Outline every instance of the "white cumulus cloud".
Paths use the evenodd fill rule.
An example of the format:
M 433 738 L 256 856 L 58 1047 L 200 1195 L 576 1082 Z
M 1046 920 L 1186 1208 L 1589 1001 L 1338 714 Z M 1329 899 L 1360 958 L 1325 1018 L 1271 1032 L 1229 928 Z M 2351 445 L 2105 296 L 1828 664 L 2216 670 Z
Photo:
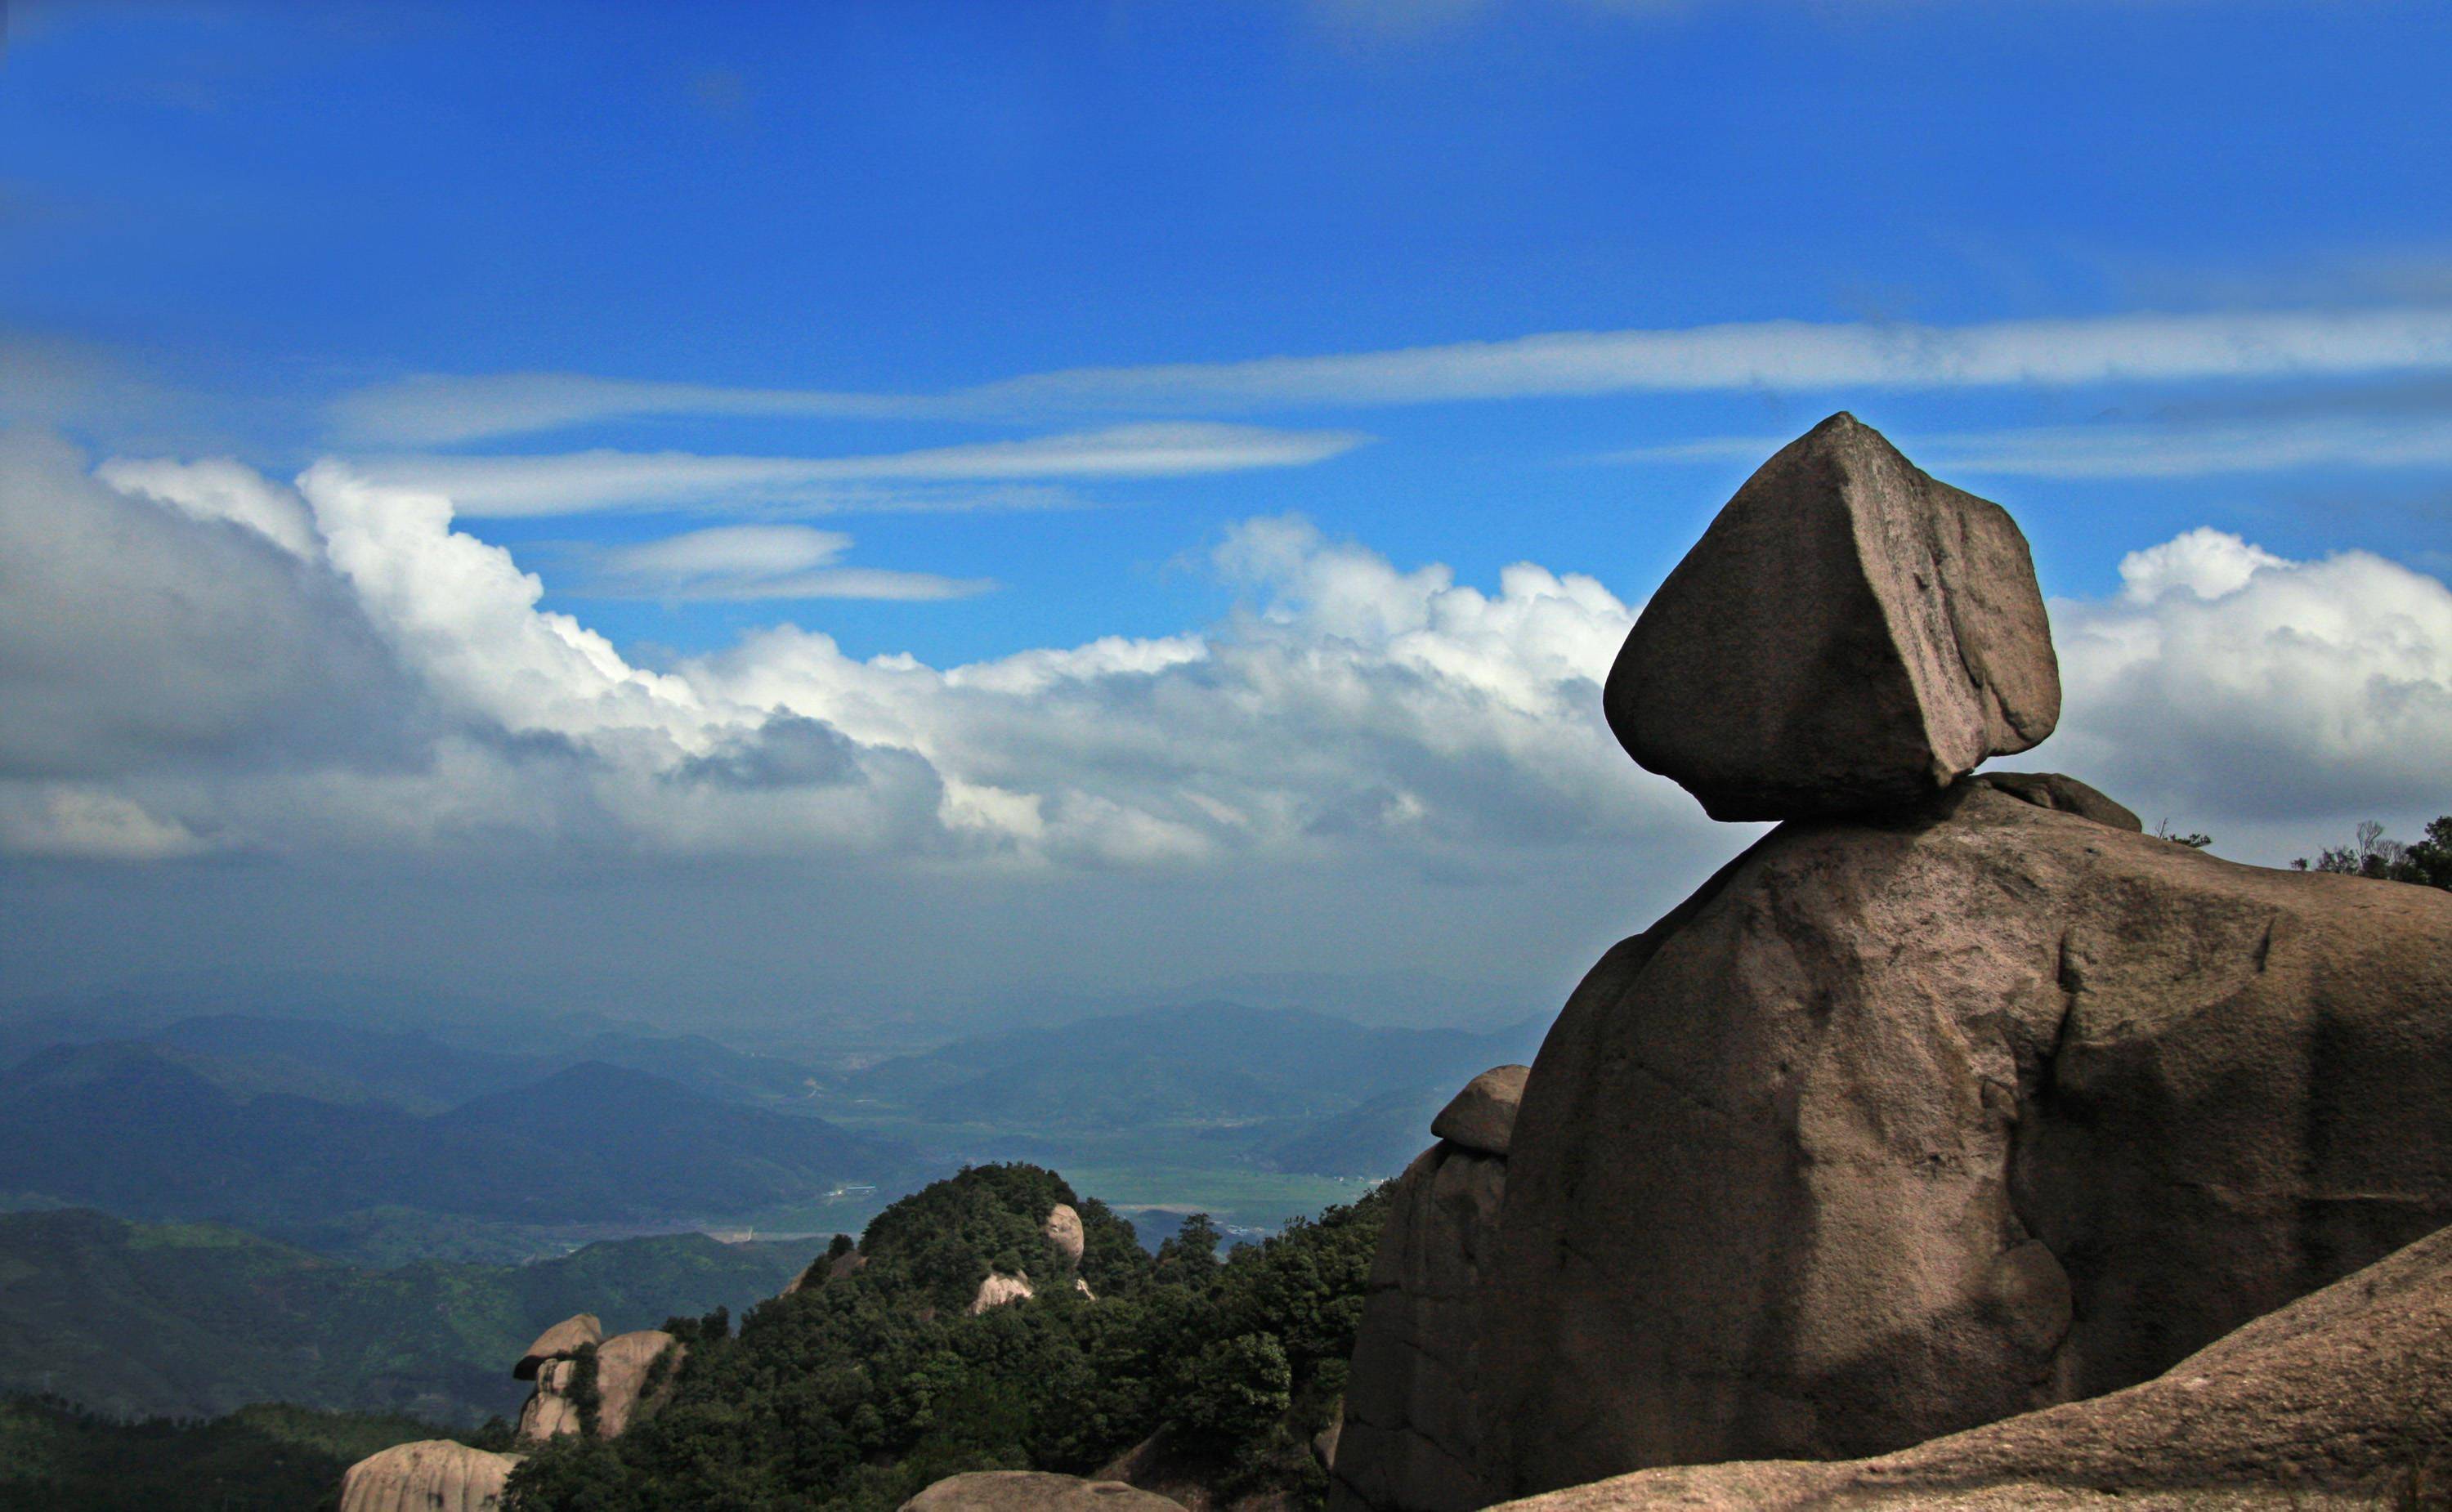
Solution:
M 901 868 L 1198 871 L 1358 863 L 1439 878 L 1543 875 L 1543 856 L 1600 849 L 1678 872 L 1730 842 L 1683 794 L 1628 762 L 1602 723 L 1598 688 L 1636 607 L 1595 578 L 1520 562 L 1479 586 L 1434 563 L 1409 567 L 1289 516 L 1244 521 L 1216 544 L 1213 564 L 1241 607 L 1196 632 L 1040 648 L 949 668 L 897 655 L 856 658 L 818 628 L 772 623 L 718 651 L 649 667 L 577 618 L 542 608 L 543 584 L 506 551 L 455 528 L 452 501 L 324 461 L 287 486 L 211 463 L 82 466 L 61 445 L 21 438 L 0 455 L 0 846 L 25 854 L 145 860 L 229 845 L 285 850 L 577 847 L 650 855 L 847 856 Z M 2452 590 L 2428 576 L 2363 552 L 2293 562 L 2227 534 L 2198 530 L 2132 554 L 2114 598 L 2052 603 L 2066 691 L 2064 730 L 2027 764 L 2072 771 L 2148 814 L 2212 830 L 2232 854 L 2283 860 L 2368 815 L 2401 824 L 2452 808 L 2440 754 L 2452 745 Z M 704 530 L 629 548 L 631 569 L 679 581 L 844 571 L 840 533 L 768 525 Z

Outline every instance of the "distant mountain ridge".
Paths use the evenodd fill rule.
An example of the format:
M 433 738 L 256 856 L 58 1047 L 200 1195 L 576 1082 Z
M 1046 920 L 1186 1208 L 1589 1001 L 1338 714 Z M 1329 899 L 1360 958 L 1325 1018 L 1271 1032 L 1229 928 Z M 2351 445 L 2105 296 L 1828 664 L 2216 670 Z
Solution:
M 717 1101 L 643 1071 L 592 1063 L 567 1068 L 526 1086 L 493 1090 L 449 1111 L 423 1116 L 378 1099 L 344 1103 L 273 1089 L 259 1064 L 221 1062 L 177 1046 L 117 1042 L 50 1048 L 0 1073 L 0 1188 L 96 1205 L 129 1216 L 292 1222 L 388 1205 L 516 1221 L 696 1219 L 806 1198 L 846 1180 L 885 1183 L 908 1172 L 915 1156 L 901 1145 L 849 1132 L 818 1118 Z
M 960 1040 L 922 1054 L 883 1061 L 846 1081 L 854 1096 L 897 1101 L 948 1123 L 990 1121 L 1055 1129 L 1209 1121 L 1232 1122 L 1315 1118 L 1341 1113 L 1376 1096 L 1403 1089 L 1456 1087 L 1490 1065 L 1528 1058 L 1547 1022 L 1530 1019 L 1491 1033 L 1451 1029 L 1372 1028 L 1307 1010 L 1211 1003 L 1091 1018 L 1050 1029 L 1029 1028 Z

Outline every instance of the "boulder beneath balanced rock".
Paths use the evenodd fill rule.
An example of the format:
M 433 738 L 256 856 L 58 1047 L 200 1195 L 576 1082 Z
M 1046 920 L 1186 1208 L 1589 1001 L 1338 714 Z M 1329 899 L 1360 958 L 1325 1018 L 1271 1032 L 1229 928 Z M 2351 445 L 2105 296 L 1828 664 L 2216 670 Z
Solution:
M 518 1439 L 524 1443 L 540 1443 L 558 1437 L 583 1433 L 583 1421 L 574 1395 L 583 1366 L 577 1356 L 547 1360 L 536 1372 L 534 1388 L 523 1406 L 516 1431 Z
M 1508 1504 L 1512 1512 L 1650 1512 L 1707 1507 L 1778 1512 L 1831 1507 L 2005 1512 L 2029 1508 L 2205 1509 L 2421 1506 L 2437 1503 L 2452 1469 L 2452 1229 L 2444 1229 L 2229 1335 L 2150 1382 L 2098 1398 L 2029 1413 L 1881 1458 L 1839 1463 L 1760 1462 L 1649 1470 Z
M 1367 1288 L 1330 1469 L 1330 1512 L 1470 1512 L 1494 1500 L 1477 1466 L 1482 1290 L 1493 1261 L 1509 1168 L 1509 1159 L 1444 1140 L 1416 1158 L 1395 1185 Z
M 2452 893 L 2408 884 L 2251 868 L 1969 782 L 1883 821 L 1785 826 L 1763 839 L 1650 932 L 1612 950 L 1579 986 L 1537 1056 L 1513 1131 L 1501 1234 L 1478 1345 L 1482 1469 L 1494 1499 L 1577 1484 L 1650 1466 L 1882 1454 L 2015 1414 L 2137 1384 L 2238 1328 L 2452 1220 Z M 1375 1370 L 1357 1346 L 1339 1481 L 1397 1371 Z M 1452 1284 L 1426 1276 L 1424 1296 L 1443 1300 Z M 1450 1268 L 1485 1251 L 1457 1243 Z
M 339 1499 L 339 1512 L 500 1512 L 509 1473 L 521 1463 L 521 1456 L 488 1453 L 453 1441 L 438 1440 L 400 1443 L 359 1462 L 346 1471 Z
M 1052 1207 L 1042 1226 L 1043 1233 L 1068 1267 L 1078 1267 L 1085 1252 L 1086 1235 L 1083 1224 L 1077 1210 L 1069 1205 L 1059 1203 Z
M 1089 1481 L 1071 1476 L 1040 1472 L 997 1471 L 958 1475 L 933 1483 L 902 1504 L 901 1512 L 1184 1512 L 1179 1502 L 1117 1481 Z
M 1637 762 L 1682 784 L 1718 819 L 1772 819 L 1866 813 L 1925 798 L 1991 756 L 2025 751 L 2047 736 L 2059 718 L 2060 686 L 2046 615 L 2025 540 L 2005 510 L 1923 474 L 1873 429 L 1843 412 L 1778 452 L 1742 487 L 1651 599 L 1627 638 L 1607 682 L 1604 705 L 1611 727 Z
M 1430 1129 L 1433 1135 L 1467 1149 L 1503 1157 L 1509 1152 L 1513 1128 L 1530 1069 L 1519 1065 L 1498 1066 L 1475 1077 L 1434 1117 Z
M 596 1315 L 580 1314 L 554 1325 L 537 1338 L 515 1365 L 512 1373 L 515 1380 L 534 1380 L 545 1362 L 576 1355 L 582 1347 L 599 1345 L 603 1341 L 602 1324 Z
M 670 1333 L 657 1328 L 622 1334 L 605 1342 L 597 1349 L 595 1384 L 598 1397 L 596 1431 L 599 1437 L 611 1439 L 653 1411 L 686 1351 Z M 672 1357 L 658 1380 L 658 1390 L 650 1392 L 647 1385 L 658 1359 L 670 1351 Z

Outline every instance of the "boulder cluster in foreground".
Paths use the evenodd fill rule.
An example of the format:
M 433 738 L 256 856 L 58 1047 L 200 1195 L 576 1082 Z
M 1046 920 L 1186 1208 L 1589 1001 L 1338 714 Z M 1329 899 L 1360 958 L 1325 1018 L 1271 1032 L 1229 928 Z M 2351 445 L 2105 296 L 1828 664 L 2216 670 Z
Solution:
M 1632 756 L 1688 788 L 1717 817 L 1786 820 L 1653 927 L 1607 952 L 1573 994 L 1521 1087 L 1512 1124 L 1471 1088 L 1402 1180 L 1367 1303 L 1331 1474 L 1339 1512 L 1458 1512 L 1544 1492 L 1543 1508 L 1944 1506 L 2363 1504 L 2452 1483 L 2452 1240 L 2424 1238 L 2452 1221 L 2452 893 L 2403 885 L 2239 866 L 2143 833 L 2134 814 L 2071 777 L 1972 770 L 2045 739 L 2059 715 L 2057 668 L 2025 540 L 2002 509 L 1926 477 L 1871 429 L 1842 414 L 1781 451 L 1748 482 L 1646 608 L 1609 678 L 1607 715 Z

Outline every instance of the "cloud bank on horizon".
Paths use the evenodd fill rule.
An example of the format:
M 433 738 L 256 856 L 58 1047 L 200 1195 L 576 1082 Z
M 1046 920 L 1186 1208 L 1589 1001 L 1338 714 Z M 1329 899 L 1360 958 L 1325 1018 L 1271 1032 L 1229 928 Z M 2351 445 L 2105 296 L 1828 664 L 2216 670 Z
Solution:
M 1598 685 L 1640 603 L 1588 573 L 1522 562 L 1477 589 L 1436 563 L 1406 566 L 1290 516 L 1247 518 L 1224 533 L 1206 567 L 1238 595 L 1227 619 L 1165 637 L 1108 637 L 939 669 L 902 654 L 853 658 L 823 632 L 772 622 L 715 650 L 644 666 L 574 615 L 542 609 L 543 584 L 505 550 L 456 528 L 453 500 L 326 459 L 285 483 L 232 461 L 87 460 L 63 442 L 21 432 L 0 445 L 0 552 L 13 581 L 0 607 L 0 849 L 20 856 L 156 863 L 215 854 L 562 848 L 682 856 L 849 855 L 904 867 L 1188 872 L 1358 854 L 1405 869 L 1529 865 L 1564 847 L 1692 849 L 1707 825 L 1683 793 L 1631 766 L 1601 722 Z M 2211 830 L 2244 859 L 2282 860 L 2344 816 L 2417 813 L 2441 800 L 2441 752 L 2452 745 L 2452 588 L 2364 551 L 2291 561 L 2231 534 L 2201 528 L 2129 554 L 2117 596 L 2051 603 L 2068 698 L 2061 733 L 2024 765 L 2071 770 L 2143 809 Z M 850 537 L 796 525 L 729 525 L 609 552 L 600 571 L 673 593 L 734 593 L 841 568 Z

